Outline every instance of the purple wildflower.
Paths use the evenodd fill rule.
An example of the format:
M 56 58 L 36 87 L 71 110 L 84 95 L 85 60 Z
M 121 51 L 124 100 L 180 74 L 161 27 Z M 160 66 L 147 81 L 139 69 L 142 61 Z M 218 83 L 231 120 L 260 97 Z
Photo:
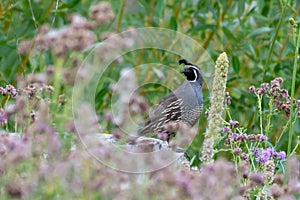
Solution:
M 231 104 L 231 98 L 232 97 L 228 96 L 226 98 L 226 104 L 229 105 Z
M 272 88 L 279 88 L 280 87 L 280 83 L 275 79 L 271 81 L 271 84 Z
M 262 83 L 260 88 L 257 88 L 255 92 L 257 93 L 255 94 L 262 95 L 266 94 L 269 87 L 269 84 L 267 83 Z
M 13 91 L 14 87 L 13 85 L 8 84 L 8 86 L 7 84 L 5 88 L 7 92 L 8 94 L 9 92 L 9 94 Z
M 286 157 L 286 153 L 283 151 L 279 151 L 281 152 L 276 153 L 276 157 L 281 160 L 285 159 Z
M 248 135 L 244 133 L 242 134 L 240 134 L 238 138 L 238 140 L 242 141 L 246 141 L 248 139 Z
M 237 155 L 241 154 L 242 150 L 241 148 L 234 148 L 233 152 L 234 152 L 235 155 Z
M 241 157 L 243 158 L 241 159 L 248 160 L 249 156 L 248 154 L 244 153 L 242 153 Z
M 7 123 L 7 119 L 8 117 L 6 112 L 2 109 L 0 109 L 0 126 L 5 126 Z
M 41 133 L 45 133 L 47 129 L 47 125 L 44 123 L 38 123 L 37 126 L 37 130 Z
M 261 142 L 263 142 L 267 141 L 267 137 L 266 136 L 262 134 L 258 134 L 257 136 L 257 140 Z
M 272 153 L 276 153 L 273 151 L 275 150 L 271 151 L 271 148 L 270 148 L 263 150 L 260 155 L 261 156 L 257 157 L 256 161 L 262 164 L 265 164 L 270 158 L 272 154 Z
M 5 88 L 1 87 L 0 88 L 0 95 L 6 96 L 6 92 Z
M 279 84 L 283 83 L 283 78 L 282 77 L 278 77 L 274 79 L 279 82 Z
M 255 142 L 256 138 L 257 137 L 253 134 L 249 134 L 251 135 L 248 135 L 248 138 L 250 142 Z
M 10 94 L 12 98 L 16 98 L 16 97 L 18 93 L 16 89 L 14 88 L 11 92 Z
M 226 146 L 230 146 L 230 139 L 228 138 L 226 138 L 224 143 L 225 143 Z
M 280 92 L 280 97 L 285 98 L 289 96 L 288 93 L 289 92 L 285 89 L 282 89 Z
M 255 91 L 255 85 L 254 87 L 253 85 L 249 87 L 249 91 L 250 93 L 254 93 Z
M 262 95 L 266 93 L 266 91 L 261 88 L 257 88 L 255 92 L 257 95 Z
M 264 183 L 264 179 L 262 174 L 258 172 L 253 172 L 255 173 L 250 173 L 249 178 L 252 182 L 253 181 L 258 184 L 263 185 Z
M 14 98 L 16 97 L 17 93 L 17 91 L 14 86 L 9 84 L 10 85 L 6 85 L 6 89 L 5 87 L 6 92 Z
M 261 156 L 263 156 L 266 160 L 270 160 L 269 159 L 271 156 L 271 151 L 270 153 L 269 149 L 266 149 L 262 151 Z
M 271 186 L 271 190 L 272 196 L 276 199 L 277 199 L 284 194 L 284 189 L 277 184 L 276 183 Z
M 284 181 L 284 177 L 283 174 L 276 174 L 274 177 L 274 183 L 276 183 L 282 185 Z
M 263 83 L 262 82 L 261 87 L 263 90 L 268 90 L 269 86 L 269 84 L 267 83 Z
M 261 155 L 255 160 L 258 162 L 262 164 L 264 164 L 268 161 L 268 157 L 267 159 L 265 156 Z
M 279 88 L 277 91 L 277 88 L 273 88 L 269 90 L 269 94 L 274 97 L 277 97 Z
M 270 157 L 272 157 L 277 153 L 273 150 L 275 149 L 271 147 L 268 148 L 264 151 L 266 151 L 270 153 Z
M 237 121 L 230 120 L 229 122 L 231 126 L 234 126 L 232 127 L 237 128 L 239 126 L 239 122 Z
M 228 133 L 230 131 L 230 127 L 228 126 L 224 126 L 223 131 L 223 133 Z
M 300 100 L 295 100 L 296 107 L 299 109 L 300 109 Z
M 235 141 L 236 141 L 239 135 L 237 133 L 233 133 L 232 135 L 231 133 L 231 139 Z
M 253 148 L 252 151 L 254 156 L 258 156 L 260 153 L 260 149 L 258 148 Z

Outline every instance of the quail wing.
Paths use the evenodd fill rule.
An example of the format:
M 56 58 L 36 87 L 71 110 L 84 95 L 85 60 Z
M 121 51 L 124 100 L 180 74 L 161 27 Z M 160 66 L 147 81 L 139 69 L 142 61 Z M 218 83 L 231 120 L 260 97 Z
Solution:
M 181 119 L 182 113 L 181 115 L 181 110 L 180 108 L 182 104 L 182 99 L 178 98 L 173 92 L 162 99 L 158 105 L 153 108 L 148 117 L 143 128 L 141 128 L 138 132 L 139 137 L 148 133 L 152 133 L 156 132 L 163 131 L 164 127 L 164 125 L 170 121 L 178 121 Z

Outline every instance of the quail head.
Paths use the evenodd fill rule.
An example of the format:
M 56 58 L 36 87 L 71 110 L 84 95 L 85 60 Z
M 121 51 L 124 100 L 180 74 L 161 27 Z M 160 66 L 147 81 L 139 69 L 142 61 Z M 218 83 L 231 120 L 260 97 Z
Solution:
M 163 132 L 167 134 L 167 142 L 171 138 L 175 136 L 175 133 L 165 130 L 165 125 L 170 122 L 182 122 L 191 127 L 195 125 L 199 118 L 202 111 L 203 104 L 202 85 L 203 80 L 202 76 L 201 71 L 197 66 L 183 59 L 179 60 L 179 64 L 183 64 L 185 65 L 182 73 L 186 76 L 186 80 L 175 90 L 171 93 L 162 99 L 158 105 L 153 108 L 146 121 L 144 127 L 138 130 L 137 137 L 152 133 L 163 133 Z

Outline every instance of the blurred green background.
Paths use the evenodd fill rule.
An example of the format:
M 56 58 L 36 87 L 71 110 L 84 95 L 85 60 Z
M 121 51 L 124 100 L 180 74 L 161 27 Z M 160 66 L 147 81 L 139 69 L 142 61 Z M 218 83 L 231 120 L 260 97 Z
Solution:
M 102 41 L 101 34 L 105 32 L 121 32 L 129 28 L 156 27 L 165 28 L 181 32 L 191 37 L 201 44 L 215 61 L 220 52 L 226 52 L 230 60 L 230 68 L 228 78 L 228 91 L 232 97 L 230 108 L 233 120 L 240 120 L 240 124 L 248 129 L 248 133 L 258 133 L 258 126 L 257 101 L 254 95 L 248 92 L 249 86 L 254 85 L 258 87 L 263 82 L 268 82 L 276 77 L 282 77 L 284 80 L 283 87 L 291 91 L 293 60 L 295 52 L 295 43 L 293 39 L 293 28 L 289 22 L 289 17 L 299 21 L 300 1 L 279 1 L 247 0 L 243 1 L 223 0 L 202 1 L 198 0 L 189 1 L 185 0 L 110 0 L 111 4 L 116 16 L 114 22 L 99 26 L 95 31 L 98 43 Z M 46 24 L 50 25 L 51 29 L 59 28 L 69 23 L 66 17 L 73 12 L 88 17 L 89 7 L 100 1 L 86 0 L 36 1 L 20 0 L 16 1 L 8 0 L 1 0 L 0 6 L 0 85 L 5 85 L 11 83 L 16 85 L 17 77 L 32 73 L 44 72 L 46 67 L 56 63 L 56 58 L 48 51 L 40 53 L 36 52 L 30 55 L 19 55 L 17 49 L 21 41 L 34 38 L 42 25 Z M 96 109 L 101 117 L 109 108 L 110 95 L 110 85 L 118 80 L 120 70 L 127 66 L 134 66 L 151 62 L 172 66 L 174 69 L 178 69 L 177 61 L 181 57 L 163 51 L 147 49 L 142 51 L 132 52 L 125 55 L 122 63 L 112 63 L 118 67 L 111 67 L 104 73 L 108 78 L 99 83 L 99 89 L 96 95 Z M 148 85 L 142 93 L 151 105 L 155 104 L 170 91 L 155 85 Z M 274 122 L 271 128 L 271 141 L 275 141 L 281 132 L 288 118 L 282 112 L 273 116 Z M 300 99 L 300 73 L 297 72 L 295 98 Z M 204 113 L 200 119 L 199 138 L 205 130 L 206 119 Z M 296 137 L 300 132 L 300 123 L 297 119 L 294 125 L 295 132 L 293 146 L 297 143 Z M 277 148 L 286 149 L 288 136 L 285 133 Z M 199 149 L 200 139 L 196 138 L 191 148 L 197 153 Z M 205 89 L 205 108 L 209 107 L 209 93 Z M 169 80 L 173 76 L 168 76 L 168 71 L 162 71 Z M 105 124 L 109 133 L 110 125 Z M 154 72 L 151 78 L 157 78 Z M 143 79 L 143 72 L 138 78 Z

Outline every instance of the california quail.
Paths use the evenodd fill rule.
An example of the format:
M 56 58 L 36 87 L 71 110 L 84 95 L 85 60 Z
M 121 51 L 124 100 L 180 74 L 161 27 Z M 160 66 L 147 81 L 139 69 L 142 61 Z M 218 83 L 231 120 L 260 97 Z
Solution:
M 142 136 L 149 133 L 153 133 L 166 132 L 168 137 L 167 136 L 167 141 L 174 137 L 175 133 L 170 133 L 163 129 L 168 122 L 174 121 L 177 122 L 182 122 L 192 127 L 198 120 L 200 116 L 202 109 L 203 105 L 202 84 L 203 79 L 201 74 L 201 70 L 197 66 L 183 59 L 179 60 L 179 64 L 185 64 L 184 68 L 181 72 L 186 76 L 186 80 L 173 92 L 162 99 L 158 105 L 154 107 L 152 111 L 149 115 L 143 128 L 139 129 L 136 136 Z

